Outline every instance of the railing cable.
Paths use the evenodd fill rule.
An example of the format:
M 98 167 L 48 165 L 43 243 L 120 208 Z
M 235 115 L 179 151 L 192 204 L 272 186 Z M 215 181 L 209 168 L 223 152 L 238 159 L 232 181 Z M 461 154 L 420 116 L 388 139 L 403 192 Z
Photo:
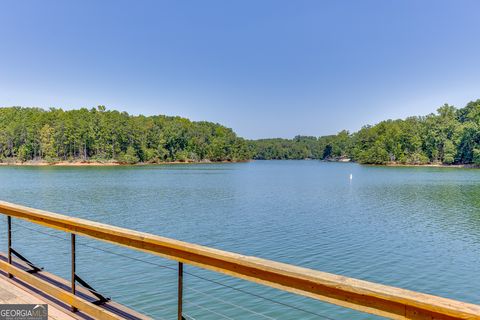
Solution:
M 15 225 L 28 230 L 53 237 L 59 239 L 63 240 L 68 241 L 68 239 L 52 234 L 38 230 L 24 226 L 20 224 L 15 223 Z M 152 317 L 152 319 L 166 320 L 166 319 L 157 315 L 153 315 L 148 313 L 149 312 L 141 311 L 146 315 Z M 83 245 L 90 248 L 95 249 L 109 253 L 115 254 L 117 254 L 112 252 L 98 248 L 90 246 L 85 244 L 80 243 L 78 244 Z M 92 288 L 87 289 L 92 292 L 94 292 L 100 294 L 99 292 Z M 147 262 L 142 260 L 141 260 L 143 262 Z
M 183 313 L 184 317 L 188 320 L 195 320 L 197 319 L 192 316 L 185 313 Z
M 331 320 L 337 320 L 333 318 L 311 311 L 302 308 L 269 298 L 232 286 L 222 283 L 218 281 L 207 278 L 184 270 L 184 273 L 199 279 L 227 288 L 267 301 L 289 308 L 319 317 L 324 319 Z M 176 272 L 178 271 L 177 268 L 133 257 L 123 254 L 100 248 L 83 243 L 78 243 L 76 244 L 86 247 L 128 259 L 163 268 L 172 270 Z M 20 224 L 15 223 L 15 225 L 19 226 L 25 229 L 67 241 L 69 240 L 57 235 L 46 232 L 32 228 L 27 227 Z M 188 288 L 192 289 L 191 287 Z
M 107 253 L 115 255 L 129 259 L 148 264 L 160 267 L 177 271 L 177 269 L 176 268 L 151 262 L 126 255 L 119 253 L 100 248 L 83 243 L 76 243 L 79 245 Z M 52 234 L 31 228 L 18 224 L 16 224 L 16 225 L 29 230 L 60 239 L 65 241 L 69 240 L 64 238 L 63 237 Z
M 235 319 L 221 313 L 217 312 L 199 304 L 194 303 L 190 301 L 188 301 L 187 304 L 191 304 L 199 308 L 209 312 L 217 315 L 225 319 L 231 320 L 235 320 Z
M 225 284 L 221 283 L 217 281 L 200 276 L 189 272 L 184 271 L 184 273 L 188 274 L 194 277 L 225 287 L 249 295 L 274 303 L 306 313 L 330 320 L 334 320 L 336 319 L 330 317 L 307 310 L 301 308 L 268 298 L 251 292 L 246 291 L 242 289 L 238 288 Z
M 223 303 L 246 311 L 251 313 L 265 318 L 268 319 L 276 320 L 277 319 L 266 315 L 247 308 L 239 305 L 237 305 L 231 302 L 226 301 L 217 297 L 213 295 L 194 288 L 190 286 L 184 286 L 187 288 L 199 294 L 206 296 Z

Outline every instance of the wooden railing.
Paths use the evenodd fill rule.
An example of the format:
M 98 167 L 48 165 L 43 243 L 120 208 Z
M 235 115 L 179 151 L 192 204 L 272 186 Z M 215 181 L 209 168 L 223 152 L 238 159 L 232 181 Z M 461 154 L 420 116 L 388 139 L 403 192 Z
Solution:
M 179 265 L 179 297 L 178 301 L 179 319 L 182 315 L 182 272 L 184 263 L 221 273 L 337 305 L 393 319 L 480 319 L 480 306 L 440 297 L 323 272 L 268 260 L 215 249 L 159 236 L 58 214 L 0 201 L 0 213 L 8 216 L 25 220 L 47 227 L 112 243 L 178 261 Z M 16 277 L 37 287 L 49 294 L 99 319 L 118 319 L 94 305 L 86 305 L 72 293 L 54 288 L 49 288 L 48 284 L 40 283 L 31 275 L 14 267 L 6 262 L 0 261 L 0 268 Z

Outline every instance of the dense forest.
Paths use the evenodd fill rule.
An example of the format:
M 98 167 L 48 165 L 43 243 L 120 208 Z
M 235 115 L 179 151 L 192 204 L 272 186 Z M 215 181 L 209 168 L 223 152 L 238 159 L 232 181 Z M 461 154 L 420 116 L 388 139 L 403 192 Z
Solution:
M 61 109 L 22 108 L 18 107 L 0 108 L 0 162 L 56 161 L 116 161 L 122 163 L 156 163 L 174 161 L 241 161 L 251 159 L 319 159 L 332 161 L 350 159 L 359 163 L 374 164 L 396 163 L 405 164 L 424 164 L 431 163 L 480 165 L 480 99 L 469 103 L 461 110 L 446 104 L 437 109 L 437 113 L 424 116 L 409 117 L 403 120 L 387 120 L 372 126 L 366 126 L 352 134 L 344 130 L 336 135 L 318 137 L 298 136 L 292 139 L 273 139 L 245 140 L 237 136 L 232 130 L 221 125 L 209 122 L 195 122 L 179 117 L 157 116 L 133 116 L 123 112 L 111 111 L 102 106 L 96 108 L 65 111 Z
M 381 122 L 373 126 L 366 126 L 353 134 L 343 131 L 334 136 L 312 137 L 297 136 L 293 139 L 267 139 L 250 142 L 250 147 L 256 159 L 302 159 L 306 158 L 330 160 L 351 159 L 360 163 L 373 164 L 397 163 L 404 164 L 471 164 L 480 165 L 480 100 L 469 102 L 464 108 L 458 109 L 447 104 L 438 108 L 437 113 L 424 116 L 412 117 L 402 120 L 389 120 Z
M 253 158 L 258 160 L 281 159 L 315 159 L 336 160 L 340 158 L 346 158 L 348 154 L 351 137 L 348 132 L 344 130 L 336 135 L 318 137 L 310 136 L 297 136 L 292 139 L 279 139 L 281 138 L 253 140 L 249 141 L 250 150 L 252 150 Z
M 232 130 L 218 124 L 207 122 L 192 122 L 185 118 L 161 116 L 133 116 L 124 112 L 108 111 L 103 105 L 96 108 L 66 111 L 59 109 L 44 110 L 36 108 L 24 108 L 18 107 L 0 108 L 0 160 L 25 162 L 31 160 L 43 160 L 48 162 L 81 160 L 86 161 L 101 161 L 115 160 L 122 163 L 181 161 L 233 161 L 246 160 L 251 158 L 246 140 L 238 137 Z

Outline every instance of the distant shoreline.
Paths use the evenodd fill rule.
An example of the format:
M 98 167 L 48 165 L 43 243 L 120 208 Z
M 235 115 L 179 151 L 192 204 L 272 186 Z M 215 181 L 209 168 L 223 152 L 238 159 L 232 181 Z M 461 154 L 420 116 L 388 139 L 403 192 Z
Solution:
M 382 164 L 365 164 L 359 163 L 354 161 L 342 159 L 343 160 L 322 160 L 326 162 L 357 163 L 363 165 L 369 166 L 388 167 L 423 167 L 446 168 L 472 168 L 476 169 L 480 168 L 480 165 L 470 164 L 453 164 L 431 163 L 419 164 L 411 163 L 407 163 L 389 162 Z
M 208 160 L 196 161 L 176 161 L 154 162 L 141 162 L 132 164 L 116 161 L 91 161 L 87 160 L 65 161 L 57 161 L 53 162 L 41 161 L 36 161 L 18 162 L 16 161 L 0 162 L 0 166 L 9 166 L 13 167 L 17 166 L 34 167 L 53 167 L 57 166 L 72 167 L 99 167 L 122 166 L 142 166 L 165 165 L 198 164 L 212 164 L 241 163 L 257 161 L 307 161 L 316 160 L 321 162 L 340 163 L 356 163 L 360 165 L 376 167 L 421 167 L 444 168 L 459 168 L 480 169 L 480 165 L 470 164 L 445 164 L 435 163 L 417 164 L 399 163 L 393 162 L 382 164 L 364 164 L 353 161 L 349 159 L 334 160 L 306 159 L 249 159 L 251 160 L 221 161 L 212 161 Z
M 382 164 L 377 166 L 398 167 L 425 167 L 446 168 L 480 168 L 480 166 L 473 164 L 440 164 L 435 163 L 419 164 L 411 164 L 391 163 L 385 163 L 387 164 Z
M 241 161 L 173 161 L 153 163 L 147 163 L 141 162 L 132 164 L 115 161 L 107 161 L 103 162 L 99 161 L 66 161 L 48 162 L 44 161 L 10 162 L 4 162 L 0 163 L 0 166 L 22 166 L 41 167 L 54 166 L 77 167 L 97 167 L 120 166 L 137 166 L 160 165 L 185 164 L 212 164 L 231 163 L 235 163 L 248 162 L 251 160 L 243 160 Z

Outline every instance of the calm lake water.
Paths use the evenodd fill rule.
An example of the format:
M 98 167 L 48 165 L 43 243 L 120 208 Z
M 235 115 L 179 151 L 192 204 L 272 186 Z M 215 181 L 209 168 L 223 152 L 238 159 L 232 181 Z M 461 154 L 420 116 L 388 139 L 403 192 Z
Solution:
M 480 304 L 480 170 L 468 169 L 372 167 L 346 163 L 324 163 L 316 161 L 257 161 L 252 163 L 185 165 L 167 165 L 136 167 L 0 167 L 0 199 L 51 211 L 85 218 L 245 254 L 257 256 L 334 273 Z M 195 268 L 186 265 L 185 286 L 185 313 L 193 319 L 369 319 L 374 317 Z M 115 300 L 158 319 L 176 319 L 176 271 L 158 266 L 176 267 L 175 263 L 153 256 L 79 237 L 77 269 L 79 274 L 98 290 Z M 69 235 L 14 220 L 14 248 L 39 265 L 69 280 L 70 252 Z M 6 251 L 5 232 L 0 232 L 1 251 Z M 222 286 L 204 279 L 213 280 L 237 289 Z M 6 217 L 0 217 L 1 223 L 6 231 Z

